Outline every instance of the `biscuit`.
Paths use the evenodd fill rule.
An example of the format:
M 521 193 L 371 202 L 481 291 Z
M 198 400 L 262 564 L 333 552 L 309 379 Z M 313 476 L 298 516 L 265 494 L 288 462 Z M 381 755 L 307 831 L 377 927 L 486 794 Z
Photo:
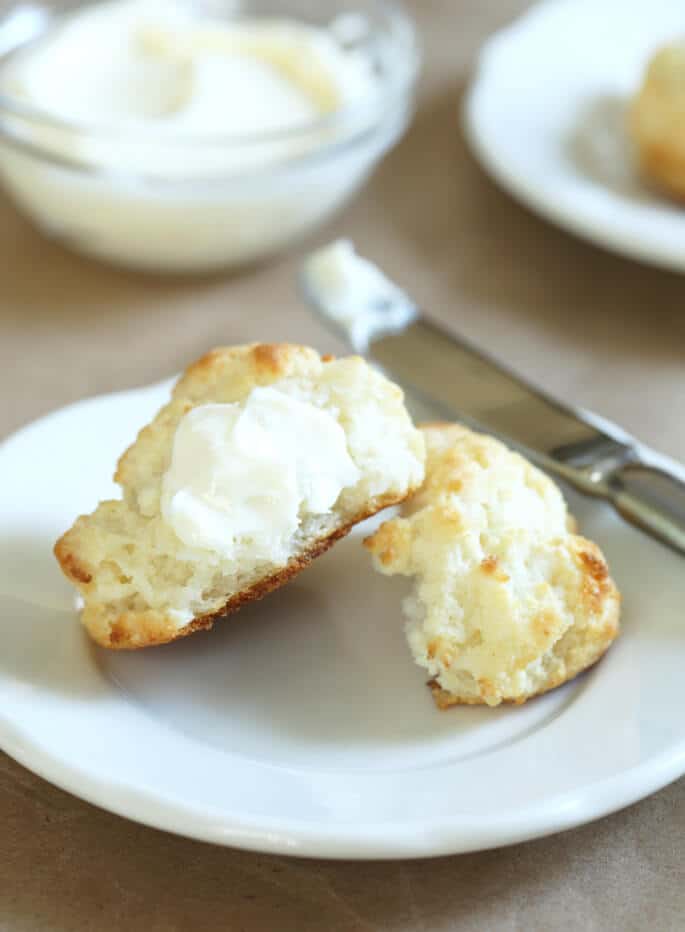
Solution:
M 639 164 L 645 177 L 676 199 L 685 200 L 685 43 L 676 43 L 661 48 L 652 58 L 647 68 L 644 80 L 629 109 L 629 131 L 636 147 Z
M 414 590 L 405 603 L 408 642 L 416 662 L 428 671 L 436 705 L 521 703 L 561 684 L 596 662 L 616 637 L 619 624 L 619 596 L 598 546 L 573 533 L 574 525 L 559 489 L 546 475 L 499 442 L 456 425 L 435 425 L 424 428 L 427 454 L 425 484 L 403 507 L 401 516 L 386 522 L 365 543 L 379 572 L 414 577 Z
M 367 516 L 404 499 L 423 479 L 424 440 L 407 415 L 401 390 L 358 357 L 323 359 L 312 349 L 289 344 L 253 345 L 215 349 L 190 366 L 173 389 L 172 397 L 119 460 L 115 480 L 122 487 L 123 499 L 102 502 L 92 514 L 80 517 L 55 545 L 55 554 L 65 575 L 78 589 L 84 601 L 82 621 L 95 642 L 110 648 L 136 648 L 165 643 L 211 626 L 214 620 L 281 586 Z M 299 528 L 288 542 L 287 557 L 277 564 L 255 562 L 239 552 L 230 560 L 215 552 L 183 544 L 161 514 L 161 482 L 170 462 L 176 429 L 182 416 L 198 405 L 243 402 L 255 386 L 274 386 L 333 415 L 344 431 L 348 452 L 359 472 L 359 481 L 343 490 L 331 510 L 323 514 L 299 514 Z

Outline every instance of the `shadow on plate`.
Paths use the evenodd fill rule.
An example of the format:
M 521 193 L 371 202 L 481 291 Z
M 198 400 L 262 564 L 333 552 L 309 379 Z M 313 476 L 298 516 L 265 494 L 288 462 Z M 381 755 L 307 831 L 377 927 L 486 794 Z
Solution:
M 408 588 L 402 579 L 389 580 L 374 573 L 358 539 L 348 538 L 293 582 L 266 599 L 218 622 L 212 632 L 199 634 L 165 647 L 129 654 L 97 651 L 102 670 L 149 713 L 189 736 L 225 750 L 283 765 L 378 769 L 393 766 L 418 766 L 427 759 L 464 758 L 522 736 L 554 715 L 571 694 L 534 703 L 525 709 L 461 708 L 442 713 L 435 708 L 426 685 L 428 674 L 414 663 L 406 643 L 400 603 Z
M 618 95 L 599 95 L 588 103 L 582 110 L 574 127 L 567 139 L 567 154 L 575 168 L 582 176 L 625 199 L 647 204 L 654 201 L 654 195 L 643 184 L 640 179 L 633 146 L 627 131 L 627 99 Z
M 92 651 L 87 636 L 79 624 L 72 589 L 61 576 L 51 552 L 52 540 L 36 535 L 4 535 L 0 541 L 0 624 L 2 647 L 0 651 L 0 676 L 21 682 L 32 688 L 57 692 L 63 695 L 81 698 L 92 698 L 102 690 L 102 683 L 92 659 Z

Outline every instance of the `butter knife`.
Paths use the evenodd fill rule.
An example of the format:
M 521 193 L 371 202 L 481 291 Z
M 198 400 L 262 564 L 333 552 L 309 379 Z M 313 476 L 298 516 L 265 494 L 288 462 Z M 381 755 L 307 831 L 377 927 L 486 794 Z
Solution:
M 498 437 L 582 493 L 609 501 L 624 519 L 680 553 L 685 554 L 685 467 L 647 447 L 615 424 L 588 411 L 562 403 L 532 385 L 471 344 L 421 315 L 409 296 L 376 267 L 356 253 L 350 242 L 342 239 L 306 258 L 300 274 L 300 288 L 306 300 L 356 352 L 366 354 L 420 403 L 426 417 L 443 420 L 456 420 Z

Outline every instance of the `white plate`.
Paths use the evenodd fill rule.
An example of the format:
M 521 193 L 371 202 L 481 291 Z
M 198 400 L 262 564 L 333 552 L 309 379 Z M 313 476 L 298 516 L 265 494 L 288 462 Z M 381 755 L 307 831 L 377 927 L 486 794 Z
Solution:
M 546 0 L 489 40 L 483 48 L 465 106 L 465 131 L 482 164 L 503 187 L 542 215 L 570 231 L 627 256 L 679 270 L 685 269 L 685 210 L 648 189 L 638 177 L 625 127 L 626 104 L 640 83 L 649 57 L 662 43 L 685 36 L 685 5 L 671 0 Z
M 567 828 L 629 804 L 685 772 L 685 717 L 682 713 L 682 671 L 685 666 L 685 576 L 680 559 L 621 523 L 605 507 L 575 499 L 571 502 L 586 529 L 606 550 L 625 599 L 624 634 L 601 664 L 586 676 L 521 708 L 436 710 L 404 641 L 400 611 L 404 585 L 375 574 L 356 534 L 342 542 L 288 587 L 206 632 L 166 647 L 119 654 L 93 648 L 77 622 L 72 593 L 50 554 L 53 541 L 75 516 L 115 490 L 109 478 L 117 454 L 165 399 L 167 387 L 161 386 L 84 401 L 34 423 L 0 446 L 0 746 L 20 762 L 52 782 L 107 809 L 151 825 L 209 841 L 266 851 L 358 858 L 424 856 L 496 846 Z

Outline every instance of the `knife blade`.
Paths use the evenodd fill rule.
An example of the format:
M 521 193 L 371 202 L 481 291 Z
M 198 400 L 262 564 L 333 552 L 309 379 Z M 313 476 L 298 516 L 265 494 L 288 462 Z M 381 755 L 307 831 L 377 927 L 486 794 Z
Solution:
M 386 278 L 380 270 L 355 253 L 350 242 L 339 241 L 311 255 L 303 265 L 300 283 L 305 298 L 355 351 L 364 353 L 419 402 L 424 414 L 436 420 L 456 420 L 496 436 L 583 493 L 608 500 L 623 518 L 677 551 L 685 555 L 685 467 L 641 444 L 620 427 L 586 410 L 565 404 L 511 372 L 508 368 L 463 339 L 422 316 L 407 294 Z

